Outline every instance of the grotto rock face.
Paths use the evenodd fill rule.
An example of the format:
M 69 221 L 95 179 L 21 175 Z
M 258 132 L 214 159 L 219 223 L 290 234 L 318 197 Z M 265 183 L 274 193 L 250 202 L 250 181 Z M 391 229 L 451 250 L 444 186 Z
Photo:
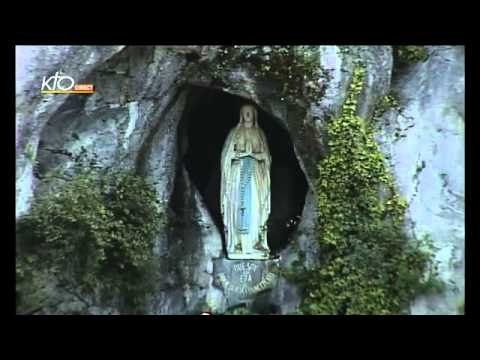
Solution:
M 316 103 L 283 101 L 277 85 L 256 78 L 242 63 L 225 71 L 225 84 L 220 86 L 203 70 L 204 63 L 215 62 L 218 47 L 181 46 L 97 46 L 91 47 L 50 46 L 46 47 L 21 47 L 17 49 L 16 159 L 16 218 L 26 213 L 35 194 L 43 191 L 41 176 L 54 167 L 73 172 L 74 157 L 84 154 L 102 168 L 134 169 L 154 185 L 158 198 L 171 215 L 170 227 L 156 238 L 154 251 L 157 258 L 156 287 L 150 296 L 147 312 L 151 314 L 197 314 L 207 309 L 215 313 L 224 313 L 230 305 L 224 287 L 218 285 L 218 275 L 227 271 L 219 265 L 224 257 L 221 231 L 209 211 L 206 201 L 193 182 L 182 160 L 188 143 L 179 141 L 183 136 L 179 128 L 193 86 L 221 91 L 256 103 L 260 109 L 272 116 L 290 135 L 295 155 L 309 185 L 301 218 L 277 262 L 285 270 L 297 259 L 308 268 L 316 264 L 318 252 L 314 238 L 315 196 L 312 190 L 317 172 L 317 163 L 325 155 L 324 130 L 327 120 L 338 115 L 346 97 L 355 64 L 359 60 L 366 66 L 366 81 L 359 98 L 358 111 L 361 116 L 370 117 L 378 100 L 393 88 L 398 91 L 403 110 L 399 113 L 388 111 L 380 121 L 378 141 L 391 164 L 401 193 L 409 200 L 409 233 L 415 239 L 428 232 L 435 243 L 442 277 L 451 284 L 447 294 L 434 298 L 417 299 L 411 313 L 454 313 L 456 301 L 463 297 L 463 195 L 464 144 L 463 99 L 463 47 L 431 47 L 432 56 L 427 62 L 409 67 L 392 79 L 393 58 L 390 46 L 370 46 L 352 47 L 320 46 L 319 64 L 326 73 L 320 80 L 324 96 Z M 301 300 L 301 290 L 280 276 L 253 300 L 253 308 L 283 314 L 294 313 Z M 99 314 L 118 313 L 118 309 L 102 307 L 95 298 L 86 299 L 52 287 L 52 301 L 46 313 L 86 313 Z M 96 90 L 94 95 L 39 95 L 41 79 L 60 70 L 75 78 L 79 82 L 94 83 Z M 431 76 L 442 72 L 442 77 Z
M 75 78 L 79 81 L 88 78 L 92 69 L 123 49 L 123 46 L 100 47 L 50 46 L 42 47 L 22 46 L 16 48 L 16 174 L 16 217 L 28 210 L 35 183 L 33 176 L 33 165 L 31 159 L 25 153 L 35 156 L 41 132 L 47 122 L 63 103 L 66 97 L 41 97 L 40 90 L 43 76 L 50 76 L 61 69 Z
M 446 283 L 446 290 L 444 294 L 417 299 L 411 309 L 412 314 L 456 314 L 464 298 L 464 242 L 465 234 L 464 223 L 465 169 L 464 73 L 464 48 L 460 46 L 439 46 L 429 48 L 429 58 L 426 62 L 410 66 L 395 76 L 392 87 L 398 95 L 401 111 L 388 111 L 381 120 L 382 126 L 377 137 L 383 151 L 390 161 L 400 193 L 406 198 L 409 204 L 407 212 L 408 230 L 411 237 L 419 239 L 428 235 L 433 242 L 435 258 L 438 264 L 439 277 Z

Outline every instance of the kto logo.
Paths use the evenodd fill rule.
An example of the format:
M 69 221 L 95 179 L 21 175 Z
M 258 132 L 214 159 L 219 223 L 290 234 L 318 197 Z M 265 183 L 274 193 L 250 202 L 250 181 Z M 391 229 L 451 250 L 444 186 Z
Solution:
M 54 76 L 49 77 L 48 80 L 44 75 L 43 79 L 41 91 L 42 94 L 53 94 L 51 93 L 69 94 L 73 93 L 78 94 L 90 94 L 94 93 L 94 88 L 93 84 L 75 84 L 75 80 L 70 76 L 65 75 L 62 71 L 56 72 Z

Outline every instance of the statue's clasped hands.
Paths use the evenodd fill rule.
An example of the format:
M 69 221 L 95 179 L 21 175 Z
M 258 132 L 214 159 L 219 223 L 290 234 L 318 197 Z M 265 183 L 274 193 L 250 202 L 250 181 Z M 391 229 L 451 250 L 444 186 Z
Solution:
M 235 158 L 235 159 L 239 159 L 238 160 L 245 157 L 250 156 L 260 161 L 263 160 L 264 160 L 264 154 L 262 153 L 255 153 L 251 151 L 251 149 L 248 150 L 243 152 L 237 152 Z

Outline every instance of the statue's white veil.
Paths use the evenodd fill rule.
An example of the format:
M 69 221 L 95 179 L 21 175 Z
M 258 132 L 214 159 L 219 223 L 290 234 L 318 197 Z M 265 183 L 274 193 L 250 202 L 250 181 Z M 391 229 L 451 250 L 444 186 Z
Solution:
M 242 126 L 244 121 L 243 116 L 243 109 L 247 108 L 251 108 L 253 115 L 253 127 L 258 127 L 258 120 L 257 122 L 258 117 L 258 113 L 256 108 L 252 105 L 246 104 L 248 105 L 243 105 L 240 110 L 240 120 L 238 124 L 237 123 L 237 127 L 241 127 Z

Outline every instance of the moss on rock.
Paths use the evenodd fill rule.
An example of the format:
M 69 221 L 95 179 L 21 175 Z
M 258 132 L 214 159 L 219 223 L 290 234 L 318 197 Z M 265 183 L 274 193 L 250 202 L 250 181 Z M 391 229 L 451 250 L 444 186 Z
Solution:
M 400 64 L 411 64 L 419 62 L 425 62 L 428 58 L 428 53 L 425 46 L 412 45 L 406 45 L 399 46 L 401 45 L 393 47 L 394 52 L 394 56 Z
M 225 76 L 241 66 L 242 68 L 252 72 L 253 76 L 258 79 L 272 81 L 279 87 L 279 92 L 282 96 L 281 100 L 295 102 L 302 98 L 310 102 L 316 102 L 322 94 L 322 87 L 319 81 L 323 74 L 319 64 L 319 50 L 317 46 L 222 46 L 217 49 L 217 56 L 210 61 L 203 63 L 201 68 L 210 75 L 214 83 L 221 87 L 225 85 L 236 86 L 230 82 L 226 81 Z

